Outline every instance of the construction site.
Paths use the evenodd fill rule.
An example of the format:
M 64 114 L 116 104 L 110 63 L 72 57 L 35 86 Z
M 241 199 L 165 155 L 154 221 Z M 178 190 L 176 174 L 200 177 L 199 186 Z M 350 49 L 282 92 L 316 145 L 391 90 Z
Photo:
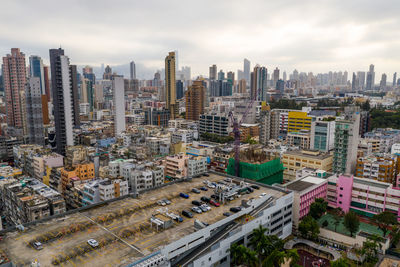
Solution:
M 279 158 L 276 158 L 271 160 L 263 150 L 261 146 L 254 145 L 240 151 L 239 177 L 244 178 L 251 179 L 258 182 L 269 185 L 277 184 L 281 184 L 283 181 L 283 176 L 284 168 Z M 235 159 L 230 157 L 227 169 L 227 173 L 231 175 L 235 175 Z
M 188 181 L 173 184 L 141 194 L 138 198 L 129 197 L 88 210 L 45 221 L 18 231 L 16 230 L 5 234 L 0 245 L 0 251 L 16 266 L 27 266 L 36 261 L 42 266 L 123 266 L 139 260 L 158 251 L 163 247 L 192 233 L 196 232 L 196 223 L 202 225 L 210 225 L 226 218 L 226 213 L 233 207 L 241 206 L 244 200 L 263 196 L 267 194 L 277 198 L 281 197 L 284 193 L 262 186 L 241 195 L 237 194 L 228 201 L 223 201 L 219 207 L 210 205 L 211 209 L 200 214 L 193 212 L 193 219 L 182 216 L 182 210 L 189 210 L 193 207 L 192 200 L 199 200 L 204 196 L 209 198 L 222 188 L 215 188 L 217 183 L 226 181 L 227 177 L 212 173 L 212 174 Z M 250 185 L 240 180 L 229 178 L 231 183 L 236 188 Z M 209 190 L 194 194 L 191 189 L 209 186 Z M 89 239 L 93 239 L 99 243 L 95 246 L 89 244 Z M 161 206 L 160 201 L 168 199 L 170 204 Z M 180 193 L 189 195 L 188 199 L 180 197 Z M 176 217 L 181 217 L 182 222 Z

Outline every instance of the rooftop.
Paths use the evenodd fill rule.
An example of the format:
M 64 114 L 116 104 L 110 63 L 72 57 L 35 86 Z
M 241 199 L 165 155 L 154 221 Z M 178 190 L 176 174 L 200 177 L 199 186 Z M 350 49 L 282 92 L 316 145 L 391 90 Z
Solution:
M 316 177 L 310 176 L 306 176 L 308 177 L 302 178 L 300 179 L 287 184 L 286 187 L 288 189 L 293 191 L 300 192 L 305 190 L 315 185 L 317 185 L 327 181 L 328 180 Z
M 281 198 L 285 193 L 266 186 L 262 186 L 249 195 L 245 195 L 218 207 L 213 207 L 207 213 L 195 214 L 193 219 L 184 217 L 184 221 L 179 223 L 174 221 L 172 227 L 164 230 L 158 230 L 149 222 L 152 215 L 159 213 L 168 208 L 168 212 L 172 212 L 180 215 L 183 209 L 191 209 L 193 200 L 198 199 L 203 195 L 210 196 L 214 192 L 210 189 L 200 194 L 191 194 L 191 189 L 203 186 L 205 178 L 211 182 L 221 181 L 227 177 L 212 173 L 209 177 L 205 177 L 174 184 L 141 194 L 137 199 L 128 197 L 93 208 L 88 210 L 67 215 L 61 218 L 53 219 L 30 227 L 24 232 L 15 231 L 7 233 L 0 245 L 0 250 L 5 250 L 8 256 L 15 264 L 23 266 L 28 265 L 33 259 L 37 258 L 42 266 L 51 266 L 53 261 L 62 261 L 62 266 L 103 266 L 107 264 L 111 266 L 124 266 L 158 251 L 165 245 L 178 240 L 191 233 L 195 232 L 194 223 L 195 219 L 212 224 L 224 218 L 223 213 L 228 211 L 231 207 L 240 205 L 243 198 L 247 199 L 260 196 L 263 192 L 275 198 Z M 37 240 L 43 242 L 43 249 L 39 251 L 31 247 L 30 243 Z M 91 237 L 99 242 L 99 248 L 92 250 L 87 242 Z M 167 198 L 173 203 L 164 207 L 156 205 L 157 201 Z M 189 193 L 190 199 L 184 199 L 179 197 L 180 192 Z M 239 183 L 239 180 L 233 182 Z
M 322 160 L 326 159 L 333 156 L 329 153 L 324 153 L 319 151 L 307 150 L 293 150 L 283 153 L 286 155 L 293 155 L 300 156 L 317 159 Z

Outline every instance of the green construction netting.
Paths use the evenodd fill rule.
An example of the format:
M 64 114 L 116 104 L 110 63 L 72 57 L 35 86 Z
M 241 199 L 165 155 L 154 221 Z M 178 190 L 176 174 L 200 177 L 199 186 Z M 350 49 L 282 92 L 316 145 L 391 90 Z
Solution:
M 281 163 L 279 158 L 270 161 L 262 164 L 253 164 L 245 162 L 240 162 L 239 177 L 251 179 L 264 184 L 271 185 L 275 183 L 282 183 L 283 179 L 283 174 L 284 168 L 282 163 Z M 235 168 L 234 159 L 230 157 L 228 166 L 226 172 L 230 175 L 235 175 Z

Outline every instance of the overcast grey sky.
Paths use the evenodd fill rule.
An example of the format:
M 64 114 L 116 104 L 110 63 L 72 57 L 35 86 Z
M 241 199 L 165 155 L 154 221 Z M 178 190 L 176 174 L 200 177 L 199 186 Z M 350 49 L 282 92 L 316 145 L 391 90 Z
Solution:
M 400 0 L 301 0 L 258 1 L 244 0 L 204 0 L 200 1 L 188 0 L 147 0 L 143 1 L 127 0 L 66 0 L 62 1 L 54 0 L 0 0 L 0 55 L 8 54 L 11 47 L 19 47 L 27 55 L 38 54 L 48 63 L 48 49 L 62 46 L 73 64 L 98 66 L 102 63 L 113 65 L 127 64 L 132 59 L 148 69 L 154 70 L 163 68 L 163 61 L 168 51 L 178 50 L 180 66 L 187 65 L 192 67 L 192 75 L 202 74 L 208 75 L 208 65 L 215 64 L 224 71 L 241 69 L 245 57 L 252 61 L 252 66 L 256 63 L 267 66 L 271 70 L 277 66 L 281 69 L 291 73 L 295 67 L 300 71 L 325 72 L 331 70 L 366 71 L 370 63 L 374 63 L 379 82 L 381 73 L 386 72 L 390 82 L 394 71 L 400 72 Z

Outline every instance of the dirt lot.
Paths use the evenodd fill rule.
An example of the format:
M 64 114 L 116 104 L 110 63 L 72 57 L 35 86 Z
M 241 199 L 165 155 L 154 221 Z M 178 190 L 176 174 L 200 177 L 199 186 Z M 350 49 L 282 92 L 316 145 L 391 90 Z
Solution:
M 12 261 L 18 266 L 25 266 L 35 259 L 38 259 L 42 266 L 53 266 L 54 262 L 62 266 L 121 266 L 133 261 L 158 250 L 164 245 L 180 238 L 194 231 L 193 223 L 195 219 L 211 224 L 223 218 L 223 212 L 228 211 L 231 207 L 240 205 L 242 198 L 258 197 L 261 193 L 280 194 L 279 192 L 263 187 L 251 194 L 244 196 L 219 207 L 213 207 L 210 211 L 200 214 L 194 214 L 194 218 L 190 219 L 182 216 L 185 220 L 180 223 L 174 221 L 174 225 L 169 229 L 157 232 L 156 228 L 150 224 L 151 215 L 157 212 L 161 207 L 156 204 L 157 200 L 167 198 L 173 203 L 164 207 L 176 214 L 180 214 L 183 209 L 191 209 L 193 200 L 199 200 L 202 195 L 210 196 L 214 191 L 210 190 L 197 194 L 190 192 L 193 187 L 199 188 L 204 185 L 203 180 L 216 181 L 224 179 L 225 177 L 212 174 L 208 177 L 201 177 L 189 182 L 175 184 L 156 190 L 143 193 L 138 199 L 128 198 L 105 205 L 82 213 L 78 213 L 37 225 L 27 230 L 23 233 L 15 232 L 9 233 L 0 244 L 0 249 L 4 250 Z M 31 243 L 44 237 L 43 249 L 38 251 L 33 248 Z M 86 241 L 91 238 L 96 239 L 101 245 L 95 249 L 91 248 Z M 188 193 L 191 197 L 185 200 L 177 195 L 181 192 Z M 70 229 L 72 225 L 78 225 L 74 231 L 67 231 L 64 229 Z M 59 231 L 63 233 L 62 237 L 56 236 Z

